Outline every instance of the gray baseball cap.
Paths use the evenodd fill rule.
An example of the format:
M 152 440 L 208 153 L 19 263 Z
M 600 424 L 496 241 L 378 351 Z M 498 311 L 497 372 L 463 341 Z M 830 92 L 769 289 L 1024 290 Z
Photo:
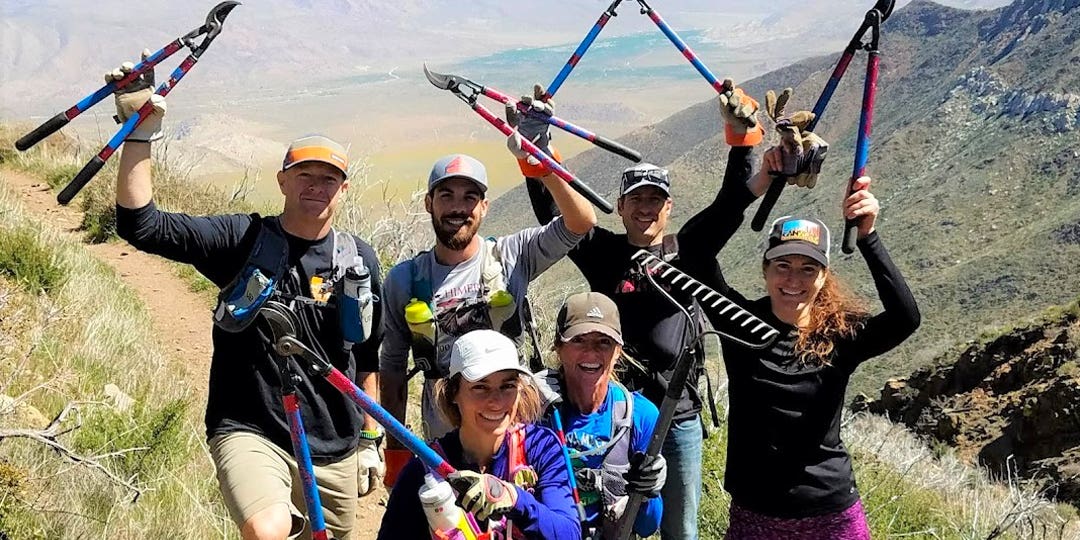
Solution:
M 482 163 L 473 157 L 463 154 L 453 154 L 443 157 L 436 161 L 431 170 L 428 183 L 428 193 L 432 192 L 437 185 L 446 180 L 457 177 L 471 180 L 478 185 L 482 193 L 486 194 L 488 183 L 486 169 Z

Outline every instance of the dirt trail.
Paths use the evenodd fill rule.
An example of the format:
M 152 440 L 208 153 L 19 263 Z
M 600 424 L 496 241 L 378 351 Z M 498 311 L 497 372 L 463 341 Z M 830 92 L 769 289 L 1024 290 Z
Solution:
M 134 289 L 149 311 L 154 334 L 173 364 L 183 373 L 187 382 L 196 390 L 207 388 L 211 353 L 210 300 L 190 290 L 187 283 L 176 274 L 173 266 L 167 260 L 136 250 L 125 243 L 86 244 L 79 229 L 83 214 L 74 206 L 60 206 L 46 183 L 27 174 L 0 167 L 0 182 L 18 194 L 28 212 L 49 223 L 65 236 L 84 245 L 95 257 L 114 268 L 123 281 Z M 386 492 L 380 485 L 376 491 L 361 499 L 358 507 L 356 540 L 374 540 L 385 508 Z
M 210 327 L 208 313 L 211 308 L 207 299 L 192 292 L 166 260 L 136 250 L 125 243 L 83 244 L 97 258 L 114 268 L 124 282 L 133 288 L 147 307 L 150 314 L 155 336 L 193 388 L 203 388 L 207 384 L 211 351 Z M 29 175 L 3 168 L 0 177 L 9 188 L 18 193 L 27 210 L 58 229 L 61 233 L 78 242 L 83 242 L 83 234 L 77 230 L 83 215 L 75 206 L 60 206 L 55 200 L 55 196 L 46 183 Z

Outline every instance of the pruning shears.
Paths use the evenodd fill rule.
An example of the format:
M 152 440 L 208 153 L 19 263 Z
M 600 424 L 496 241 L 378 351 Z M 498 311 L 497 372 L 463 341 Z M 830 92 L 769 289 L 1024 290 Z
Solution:
M 490 124 L 508 137 L 514 133 L 514 129 L 504 120 L 495 115 L 478 101 L 478 97 L 482 95 L 505 104 L 516 105 L 519 111 L 531 108 L 494 89 L 481 85 L 463 77 L 430 71 L 425 64 L 423 70 L 429 82 L 438 88 L 450 91 Z M 522 148 L 593 204 L 606 213 L 613 213 L 613 206 L 525 137 L 521 141 Z M 567 121 L 550 116 L 548 123 L 567 130 L 563 125 L 572 126 Z
M 868 54 L 867 72 L 864 81 L 864 88 L 853 176 L 851 182 L 864 175 L 869 152 L 870 134 L 878 72 L 880 26 L 891 14 L 895 6 L 895 0 L 878 0 L 874 7 L 867 11 L 862 23 L 845 49 L 823 91 L 813 109 L 814 117 L 804 131 L 814 131 L 823 114 L 834 92 L 855 54 L 860 50 L 866 50 Z M 761 231 L 769 214 L 786 185 L 786 178 L 774 178 L 751 223 L 752 230 Z M 843 249 L 845 253 L 853 253 L 855 225 L 846 222 Z M 867 33 L 871 34 L 869 42 L 863 43 Z
M 647 16 L 710 85 L 719 94 L 726 92 L 723 84 L 704 64 L 695 53 L 646 0 L 636 0 L 640 7 L 640 14 Z M 617 16 L 616 10 L 623 0 L 614 0 L 603 13 L 547 88 L 545 97 L 552 97 L 562 85 L 595 40 L 601 31 L 611 18 Z
M 122 79 L 108 83 L 84 98 L 68 109 L 51 118 L 17 141 L 14 147 L 23 152 L 60 129 L 73 119 L 104 99 L 138 80 L 143 73 L 153 70 L 156 65 L 186 47 L 191 52 L 172 73 L 169 78 L 156 89 L 155 94 L 165 97 L 197 62 L 211 43 L 220 33 L 225 19 L 240 2 L 229 0 L 220 3 L 210 10 L 204 24 L 171 42 L 133 67 L 130 73 Z M 89 161 L 75 177 L 60 193 L 57 198 L 59 204 L 67 204 L 91 179 L 137 126 L 152 112 L 153 102 L 148 100 L 138 111 L 130 116 L 120 129 L 97 155 Z M 203 37 L 202 42 L 195 43 L 199 37 Z

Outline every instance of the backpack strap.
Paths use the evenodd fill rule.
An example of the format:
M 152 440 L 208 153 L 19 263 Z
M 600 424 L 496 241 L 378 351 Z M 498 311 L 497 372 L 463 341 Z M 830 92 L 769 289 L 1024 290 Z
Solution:
M 237 275 L 219 292 L 218 303 L 213 315 L 214 324 L 225 331 L 234 332 L 243 331 L 255 320 L 259 310 L 273 295 L 287 272 L 287 264 L 289 253 L 288 242 L 276 217 L 261 218 L 257 215 L 253 215 L 253 225 L 257 224 L 259 228 L 252 247 L 243 265 Z
M 666 262 L 670 262 L 674 260 L 678 257 L 679 248 L 677 235 L 673 233 L 670 233 L 663 236 L 662 241 L 662 259 Z

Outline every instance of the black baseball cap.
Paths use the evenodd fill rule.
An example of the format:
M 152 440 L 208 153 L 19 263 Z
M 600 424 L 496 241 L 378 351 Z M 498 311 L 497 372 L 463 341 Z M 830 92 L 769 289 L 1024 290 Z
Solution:
M 642 163 L 625 169 L 621 177 L 621 183 L 620 196 L 625 195 L 632 191 L 641 187 L 650 186 L 654 186 L 660 189 L 670 198 L 670 182 L 667 170 L 649 163 Z
M 788 255 L 801 255 L 811 258 L 825 267 L 829 267 L 831 234 L 824 222 L 814 219 L 795 218 L 790 216 L 785 216 L 774 221 L 768 239 L 768 247 L 764 255 L 765 260 L 771 260 Z

